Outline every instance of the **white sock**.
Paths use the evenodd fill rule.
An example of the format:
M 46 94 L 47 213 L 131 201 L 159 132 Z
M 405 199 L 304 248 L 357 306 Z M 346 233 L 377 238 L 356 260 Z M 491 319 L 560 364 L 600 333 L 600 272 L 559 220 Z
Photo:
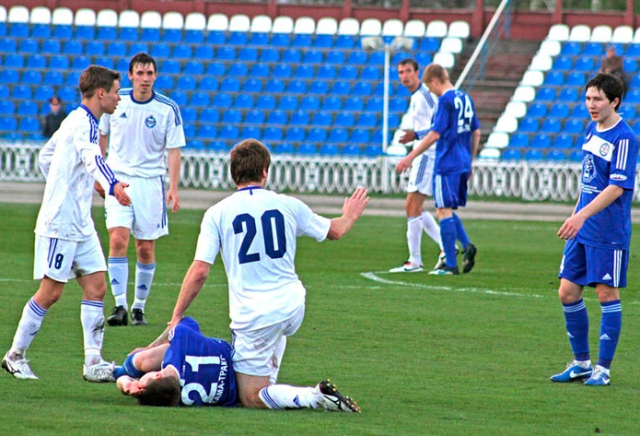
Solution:
M 137 262 L 136 270 L 135 291 L 135 299 L 132 308 L 144 311 L 145 306 L 151 287 L 155 271 L 156 262 L 149 264 L 144 264 Z
M 433 216 L 429 212 L 425 211 L 421 214 L 422 225 L 424 230 L 429 236 L 432 239 L 439 245 L 441 250 L 444 250 L 442 243 L 439 226 Z
M 574 360 L 574 363 L 579 366 L 586 369 L 591 367 L 591 360 L 581 361 Z
M 96 301 L 82 300 L 81 307 L 81 321 L 83 330 L 85 359 L 85 364 L 88 366 L 97 363 L 101 360 L 101 351 L 103 343 L 105 327 L 104 307 L 104 303 L 100 301 Z
M 409 262 L 415 265 L 422 265 L 421 256 L 421 245 L 422 227 L 422 222 L 420 217 L 412 217 L 408 218 L 407 225 L 407 239 L 409 251 Z
M 279 370 L 281 365 L 283 356 L 286 348 L 287 336 L 282 336 L 276 347 L 274 355 L 272 358 L 272 365 L 273 371 L 269 379 L 270 385 L 275 385 L 277 382 Z
M 46 315 L 47 311 L 41 307 L 31 298 L 24 307 L 21 318 L 18 325 L 9 354 L 11 358 L 19 357 L 23 358 L 26 351 L 29 347 L 35 336 L 39 330 L 42 324 L 44 316 Z
M 265 405 L 270 409 L 305 408 L 312 408 L 314 409 L 318 407 L 318 396 L 315 388 L 309 387 L 296 387 L 288 385 L 281 385 L 272 385 L 262 389 L 259 393 L 260 398 Z
M 116 306 L 122 306 L 128 310 L 127 297 L 128 271 L 128 261 L 127 257 L 108 257 L 108 270 L 112 293 L 115 298 L 115 302 Z

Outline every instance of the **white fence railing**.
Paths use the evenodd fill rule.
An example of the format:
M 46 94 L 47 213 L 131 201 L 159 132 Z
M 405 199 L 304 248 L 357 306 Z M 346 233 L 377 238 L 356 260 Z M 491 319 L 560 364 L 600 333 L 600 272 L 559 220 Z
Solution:
M 366 186 L 371 192 L 390 193 L 402 193 L 406 184 L 407 174 L 397 175 L 394 168 L 398 158 L 389 157 L 371 158 L 358 158 L 286 155 L 273 155 L 268 184 L 274 190 L 307 193 L 342 194 L 350 192 L 357 186 Z M 534 201 L 550 200 L 557 201 L 574 201 L 579 193 L 581 167 L 579 163 L 521 162 L 490 160 L 478 160 L 474 163 L 473 176 L 470 185 L 470 193 L 480 196 L 493 196 Z M 233 189 L 234 185 L 229 173 L 229 154 L 202 153 L 184 150 L 181 169 L 181 186 L 194 188 Z M 0 144 L 0 181 L 43 181 L 37 165 L 37 155 L 40 147 L 31 145 Z M 636 188 L 634 200 L 639 201 L 640 196 Z M 636 187 L 640 180 L 636 176 Z

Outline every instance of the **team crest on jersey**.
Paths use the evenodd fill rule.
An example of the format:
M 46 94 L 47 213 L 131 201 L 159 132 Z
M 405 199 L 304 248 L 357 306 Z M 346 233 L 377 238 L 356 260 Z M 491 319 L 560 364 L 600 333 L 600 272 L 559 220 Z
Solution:
M 585 156 L 583 163 L 583 182 L 591 182 L 596 176 L 596 168 L 593 159 L 593 155 L 589 154 Z
M 145 124 L 148 128 L 152 128 L 156 126 L 156 119 L 151 115 L 145 119 Z
M 607 156 L 610 150 L 611 144 L 610 144 L 606 142 L 600 146 L 599 152 L 601 156 Z

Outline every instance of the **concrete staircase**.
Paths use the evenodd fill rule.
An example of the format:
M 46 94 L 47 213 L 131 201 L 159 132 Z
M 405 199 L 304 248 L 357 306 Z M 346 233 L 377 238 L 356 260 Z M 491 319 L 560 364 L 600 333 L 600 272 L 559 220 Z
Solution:
M 495 47 L 493 53 L 487 60 L 484 79 L 477 80 L 469 94 L 474 102 L 477 114 L 481 124 L 482 135 L 481 146 L 485 143 L 487 138 L 523 76 L 540 45 L 540 41 L 508 40 L 500 40 Z M 452 74 L 452 83 L 456 81 L 472 54 L 477 44 L 477 40 L 468 40 L 463 51 L 458 58 Z M 480 56 L 476 61 L 474 68 L 478 67 L 481 60 Z

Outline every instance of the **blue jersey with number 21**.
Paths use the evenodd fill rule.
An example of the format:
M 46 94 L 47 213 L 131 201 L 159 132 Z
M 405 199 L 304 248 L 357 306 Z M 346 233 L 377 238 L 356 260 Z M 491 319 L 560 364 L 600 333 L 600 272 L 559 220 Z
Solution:
M 170 345 L 164 357 L 162 365 L 163 369 L 170 364 L 178 370 L 182 389 L 181 404 L 187 406 L 217 406 L 232 407 L 238 403 L 236 382 L 232 364 L 232 346 L 224 340 L 205 337 L 200 331 L 198 323 L 190 317 L 185 317 L 171 332 L 169 337 Z
M 453 89 L 447 91 L 439 98 L 438 109 L 436 113 L 432 129 L 441 136 L 437 143 L 436 156 L 434 167 L 435 173 L 441 175 L 456 174 L 471 171 L 471 133 L 480 127 L 472 100 L 464 91 Z

